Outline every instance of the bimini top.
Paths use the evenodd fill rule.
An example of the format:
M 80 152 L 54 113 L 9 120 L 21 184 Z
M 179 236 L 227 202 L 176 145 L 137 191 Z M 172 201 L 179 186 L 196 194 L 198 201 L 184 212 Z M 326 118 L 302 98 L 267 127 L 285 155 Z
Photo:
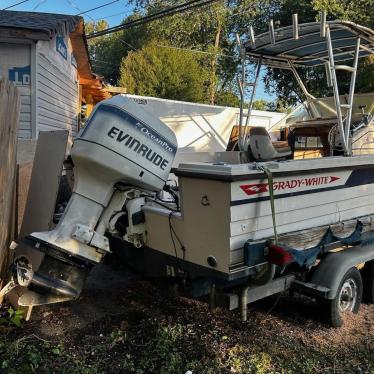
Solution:
M 274 29 L 254 37 L 244 45 L 248 55 L 257 59 L 261 56 L 263 57 L 262 63 L 272 67 L 289 68 L 288 60 L 292 62 L 294 66 L 317 66 L 325 63 L 329 61 L 328 52 L 328 45 L 326 37 L 321 37 L 321 22 L 312 22 L 297 25 L 297 30 L 295 30 L 295 25 Z M 331 39 L 335 62 L 353 59 L 356 47 L 358 36 L 361 40 L 360 51 L 359 57 L 364 57 L 374 53 L 374 31 L 368 28 L 350 22 L 340 21 L 328 21 L 326 24 L 330 31 Z

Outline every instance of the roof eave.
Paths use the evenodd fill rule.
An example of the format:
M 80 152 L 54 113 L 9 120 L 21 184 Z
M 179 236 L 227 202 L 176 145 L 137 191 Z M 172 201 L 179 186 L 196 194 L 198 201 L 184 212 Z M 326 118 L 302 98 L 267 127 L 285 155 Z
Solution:
M 49 33 L 41 30 L 32 30 L 24 28 L 2 27 L 0 25 L 0 38 L 13 39 L 24 39 L 34 41 L 42 40 L 46 41 L 50 40 L 50 36 Z

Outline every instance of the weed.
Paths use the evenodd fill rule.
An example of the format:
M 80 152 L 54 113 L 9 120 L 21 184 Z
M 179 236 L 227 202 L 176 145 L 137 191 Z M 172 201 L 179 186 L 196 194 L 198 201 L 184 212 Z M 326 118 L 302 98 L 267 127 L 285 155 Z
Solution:
M 11 307 L 9 307 L 9 308 L 1 313 L 0 320 L 0 324 L 3 325 L 13 325 L 19 327 L 21 326 L 24 319 L 24 314 L 23 310 L 15 310 Z

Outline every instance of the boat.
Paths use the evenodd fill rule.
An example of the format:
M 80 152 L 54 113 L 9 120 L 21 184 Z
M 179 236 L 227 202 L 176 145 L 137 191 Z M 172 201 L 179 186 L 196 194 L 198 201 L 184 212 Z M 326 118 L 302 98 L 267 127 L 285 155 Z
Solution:
M 374 137 L 374 123 L 371 112 L 365 113 L 367 101 L 365 95 L 354 95 L 358 59 L 373 54 L 374 32 L 368 28 L 344 21 L 325 21 L 299 24 L 295 14 L 292 26 L 275 29 L 271 21 L 268 32 L 255 36 L 253 29 L 249 32 L 250 40 L 240 44 L 243 67 L 239 83 L 241 92 L 241 116 L 237 141 L 232 141 L 227 152 L 214 155 L 212 162 L 183 162 L 173 170 L 179 181 L 181 210 L 173 212 L 154 203 L 143 206 L 147 239 L 145 260 L 165 265 L 146 267 L 150 275 L 158 275 L 171 265 L 170 259 L 177 258 L 194 277 L 212 276 L 228 280 L 246 277 L 263 257 L 265 242 L 279 240 L 293 233 L 321 227 L 318 243 L 329 227 L 374 214 Z M 265 128 L 250 127 L 251 112 L 262 65 L 292 71 L 306 99 L 306 109 L 310 117 L 287 125 L 277 142 L 272 142 Z M 313 68 L 325 65 L 328 83 L 334 93 L 334 109 L 326 104 L 327 99 L 317 99 L 308 92 L 298 73 L 298 69 Z M 352 76 L 348 95 L 340 95 L 336 72 L 341 70 Z M 254 82 L 246 82 L 245 66 L 248 59 L 256 65 Z M 251 87 L 251 91 L 248 114 L 244 112 L 245 87 Z M 178 249 L 170 232 L 172 225 L 184 250 Z M 298 250 L 309 248 L 305 243 L 299 243 Z M 243 154 L 248 159 L 243 164 Z
M 15 282 L 28 289 L 19 299 L 19 305 L 30 306 L 69 300 L 80 296 L 88 270 L 110 252 L 115 252 L 129 265 L 147 277 L 169 278 L 190 286 L 192 296 L 212 294 L 216 285 L 223 288 L 241 284 L 268 284 L 268 288 L 260 292 L 263 297 L 287 288 L 296 276 L 302 279 L 304 269 L 310 269 L 321 260 L 320 255 L 335 246 L 348 246 L 374 237 L 374 163 L 373 116 L 365 110 L 366 101 L 354 93 L 358 59 L 374 53 L 374 31 L 347 21 L 327 21 L 323 15 L 320 22 L 300 24 L 294 14 L 292 26 L 275 29 L 271 20 L 268 32 L 256 36 L 250 28 L 250 41 L 240 44 L 242 68 L 240 81 L 241 103 L 239 126 L 234 129 L 226 151 L 205 154 L 204 162 L 193 160 L 193 153 L 172 168 L 177 150 L 176 136 L 169 127 L 130 98 L 119 95 L 98 104 L 75 141 L 71 153 L 74 166 L 75 181 L 72 196 L 57 226 L 51 231 L 31 233 L 25 240 L 21 240 L 14 257 Z M 253 102 L 263 63 L 271 68 L 291 69 L 305 96 L 309 118 L 299 118 L 280 131 L 278 140 L 273 142 L 265 127 L 250 127 Z M 335 109 L 309 94 L 296 69 L 326 66 L 327 79 L 333 90 Z M 351 74 L 350 90 L 344 101 L 339 92 L 336 73 L 339 69 Z M 340 267 L 341 271 L 374 258 L 372 246 L 358 251 L 362 256 Z M 315 279 L 325 297 L 332 300 L 336 297 L 337 287 L 320 279 Z M 254 82 L 247 83 L 245 67 L 248 58 L 256 65 Z M 246 86 L 251 88 L 250 101 L 245 114 Z M 38 262 L 33 261 L 29 251 L 40 254 Z M 333 281 L 343 279 L 344 274 L 338 273 Z M 298 273 L 291 272 L 292 266 L 298 266 Z

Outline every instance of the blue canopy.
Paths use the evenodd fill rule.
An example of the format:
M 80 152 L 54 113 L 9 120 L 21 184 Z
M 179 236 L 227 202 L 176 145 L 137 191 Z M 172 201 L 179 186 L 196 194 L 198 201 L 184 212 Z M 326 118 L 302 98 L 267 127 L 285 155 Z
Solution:
M 298 39 L 294 38 L 293 26 L 289 26 L 275 29 L 275 43 L 272 43 L 270 32 L 265 32 L 255 37 L 255 43 L 249 42 L 245 43 L 245 47 L 248 55 L 257 60 L 262 55 L 262 63 L 272 67 L 289 68 L 288 60 L 292 62 L 294 66 L 316 66 L 321 65 L 328 61 L 328 48 L 326 39 L 320 35 L 321 22 L 312 22 L 298 25 Z M 364 57 L 374 53 L 374 31 L 368 28 L 350 22 L 342 21 L 331 21 L 327 22 L 329 26 L 335 62 L 349 60 L 353 59 L 356 47 L 358 37 L 361 38 L 361 43 L 359 57 Z

